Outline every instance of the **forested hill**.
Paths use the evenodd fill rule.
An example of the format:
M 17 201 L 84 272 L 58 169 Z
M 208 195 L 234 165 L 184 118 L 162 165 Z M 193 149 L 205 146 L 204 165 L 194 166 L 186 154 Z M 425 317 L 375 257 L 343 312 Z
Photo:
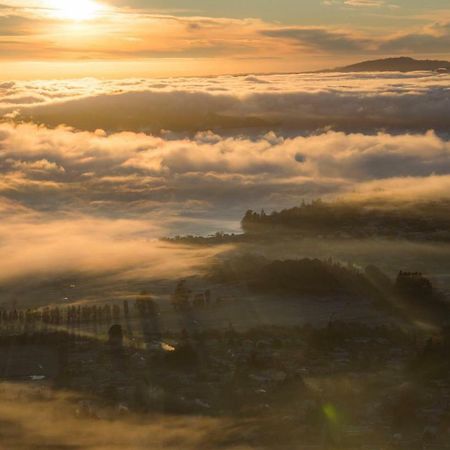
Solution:
M 294 234 L 302 236 L 331 237 L 389 237 L 413 239 L 444 240 L 450 241 L 450 200 L 445 200 L 412 204 L 407 206 L 361 204 L 356 202 L 340 202 L 328 203 L 318 200 L 308 204 L 304 203 L 300 206 L 268 214 L 263 211 L 259 213 L 251 210 L 247 211 L 241 223 L 244 233 L 251 235 L 257 234 L 284 233 Z

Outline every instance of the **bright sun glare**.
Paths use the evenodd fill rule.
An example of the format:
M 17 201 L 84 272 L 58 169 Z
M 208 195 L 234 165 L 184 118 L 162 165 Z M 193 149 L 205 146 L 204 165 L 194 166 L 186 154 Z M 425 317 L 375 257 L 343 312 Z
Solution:
M 55 16 L 59 18 L 77 21 L 89 20 L 95 18 L 101 8 L 100 4 L 92 0 L 50 0 L 51 7 Z

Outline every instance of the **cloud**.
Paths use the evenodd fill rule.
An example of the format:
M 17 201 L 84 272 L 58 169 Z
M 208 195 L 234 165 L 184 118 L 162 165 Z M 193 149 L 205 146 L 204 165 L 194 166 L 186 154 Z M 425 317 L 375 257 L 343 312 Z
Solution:
M 184 218 L 191 218 L 200 230 L 211 225 L 208 221 L 237 221 L 245 209 L 257 206 L 278 207 L 298 203 L 302 197 L 313 197 L 350 192 L 362 184 L 378 180 L 379 184 L 401 177 L 414 179 L 418 192 L 423 182 L 433 176 L 450 177 L 450 143 L 434 133 L 393 135 L 381 132 L 373 135 L 329 131 L 313 135 L 290 137 L 271 132 L 260 136 L 222 136 L 209 132 L 197 133 L 194 137 L 159 136 L 130 132 L 113 133 L 78 131 L 65 127 L 53 129 L 31 124 L 2 124 L 0 128 L 0 195 L 9 202 L 17 202 L 23 207 L 39 213 L 69 215 L 77 214 L 116 218 L 160 221 L 160 235 L 178 230 Z M 438 195 L 447 196 L 443 188 Z
M 386 3 L 382 0 L 347 0 L 343 3 L 346 5 L 356 7 L 379 7 L 384 5 Z
M 103 12 L 92 23 L 80 23 L 76 25 L 51 13 L 51 8 L 29 5 L 29 7 L 10 7 L 0 10 L 0 57 L 10 60 L 56 60 L 60 61 L 93 60 L 136 60 L 154 57 L 165 58 L 183 57 L 196 58 L 203 57 L 238 56 L 242 54 L 260 54 L 259 44 L 251 40 L 258 36 L 256 31 L 262 22 L 257 19 L 244 19 L 176 16 L 168 14 L 151 13 L 138 10 L 105 7 Z
M 448 76 L 432 74 L 331 74 L 267 75 L 235 77 L 104 81 L 95 80 L 16 82 L 2 83 L 1 111 L 8 116 L 0 126 L 0 251 L 7 256 L 0 264 L 0 281 L 4 283 L 16 279 L 53 277 L 83 271 L 86 276 L 113 277 L 123 280 L 180 277 L 200 270 L 214 253 L 162 245 L 153 239 L 162 236 L 191 233 L 204 234 L 217 230 L 238 231 L 240 218 L 247 209 L 290 207 L 308 198 L 333 198 L 436 199 L 449 197 L 450 167 L 450 141 L 445 133 L 449 129 Z M 24 116 L 42 123 L 22 123 Z M 330 124 L 343 129 L 331 130 Z
M 122 130 L 158 133 L 162 130 L 195 132 L 208 130 L 255 129 L 265 130 L 288 129 L 310 131 L 325 127 L 332 127 L 349 131 L 378 129 L 423 131 L 428 129 L 445 130 L 450 129 L 448 76 L 429 73 L 415 74 L 318 74 L 262 75 L 255 81 L 248 77 L 186 78 L 177 79 L 102 81 L 90 79 L 73 81 L 37 82 L 16 82 L 1 89 L 0 114 L 7 114 L 15 120 L 31 120 L 51 126 L 56 126 L 62 123 L 81 129 L 93 130 L 100 128 L 109 132 Z
M 288 27 L 263 31 L 263 34 L 270 37 L 288 39 L 296 42 L 306 48 L 313 49 L 335 53 L 364 52 L 367 48 L 371 41 L 367 39 L 361 38 L 354 36 L 348 32 L 343 32 L 331 30 L 324 28 Z
M 398 8 L 398 6 L 394 4 L 390 4 L 383 0 L 343 0 L 345 1 L 339 0 L 326 0 L 322 3 L 329 6 L 337 5 L 342 6 L 346 6 L 354 8 L 380 8 L 385 7 L 394 8 Z
M 56 283 L 62 279 L 80 280 L 80 286 L 76 293 L 71 293 L 71 301 L 76 301 L 100 297 L 119 298 L 135 283 L 175 280 L 202 273 L 216 254 L 225 248 L 205 249 L 197 249 L 160 242 L 154 238 L 163 225 L 163 219 L 157 223 L 148 219 L 114 219 L 76 214 L 57 215 L 22 211 L 20 214 L 16 208 L 15 212 L 3 218 L 0 227 L 0 251 L 9 257 L 0 260 L 0 281 L 3 302 L 19 297 L 22 307 L 31 304 L 38 305 L 61 301 L 64 296 L 56 287 L 53 291 L 43 293 L 41 285 L 50 282 Z
M 31 27 L 32 21 L 23 16 L 19 15 L 13 15 L 9 14 L 7 15 L 0 15 L 0 36 L 5 37 L 18 36 L 31 34 Z
M 367 181 L 359 184 L 346 193 L 345 197 L 350 200 L 375 200 L 389 202 L 393 200 L 402 202 L 413 203 L 418 200 L 426 199 L 430 200 L 448 198 L 445 192 L 449 192 L 450 188 L 450 177 L 448 174 L 444 175 L 433 175 L 426 177 L 416 177 L 412 176 L 402 177 L 393 177 L 388 179 Z
M 387 51 L 414 53 L 447 53 L 449 38 L 437 35 L 433 24 L 418 30 L 408 28 L 400 37 L 396 32 L 382 28 L 378 31 L 361 30 L 354 24 L 339 28 L 335 26 L 282 26 L 277 23 L 256 18 L 244 18 L 193 16 L 192 12 L 174 11 L 171 16 L 166 9 L 164 14 L 147 9 L 107 6 L 92 23 L 75 24 L 57 17 L 45 6 L 29 4 L 27 8 L 23 6 L 11 6 L 0 9 L 0 59 L 19 61 L 126 61 L 147 60 L 151 58 L 193 58 L 217 59 L 233 61 L 238 58 L 259 60 L 259 67 L 266 71 L 272 68 L 267 59 L 282 60 L 286 67 L 293 56 L 329 55 L 341 58 L 349 54 L 358 55 L 376 54 L 385 55 Z M 395 8 L 395 5 L 379 0 L 347 0 L 343 2 L 330 1 L 325 3 L 355 9 Z M 332 66 L 336 66 L 334 57 Z
M 383 52 L 396 53 L 408 52 L 427 53 L 431 52 L 438 53 L 446 53 L 450 47 L 450 22 L 445 23 L 439 23 L 416 32 L 408 33 L 404 33 L 391 37 L 383 42 L 380 46 L 380 50 Z
M 414 30 L 410 30 L 399 33 L 386 33 L 382 36 L 358 32 L 356 29 L 341 30 L 328 27 L 310 27 L 298 26 L 271 28 L 262 31 L 263 35 L 293 42 L 299 50 L 308 52 L 312 50 L 327 54 L 345 54 L 352 53 L 363 58 L 370 54 L 372 57 L 393 54 L 447 54 L 450 42 L 449 22 L 441 22 Z M 384 4 L 376 1 L 358 1 L 345 2 L 346 5 L 354 7 L 378 7 Z M 390 8 L 395 8 L 395 5 L 390 5 Z

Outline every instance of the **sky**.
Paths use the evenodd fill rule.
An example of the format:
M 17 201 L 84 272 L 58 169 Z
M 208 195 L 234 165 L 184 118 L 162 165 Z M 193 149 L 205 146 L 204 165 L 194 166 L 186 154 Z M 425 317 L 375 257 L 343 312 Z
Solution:
M 286 72 L 336 67 L 364 59 L 400 55 L 434 58 L 448 58 L 450 54 L 450 13 L 447 0 L 432 0 L 425 2 L 414 0 L 249 0 L 210 1 L 206 0 L 103 0 L 0 0 L 0 56 L 3 79 L 54 78 L 92 76 L 112 78 L 138 76 L 211 75 L 227 73 Z

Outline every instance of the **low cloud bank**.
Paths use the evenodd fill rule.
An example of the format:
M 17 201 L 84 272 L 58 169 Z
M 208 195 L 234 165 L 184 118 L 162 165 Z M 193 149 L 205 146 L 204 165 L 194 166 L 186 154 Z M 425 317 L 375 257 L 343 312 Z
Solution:
M 189 223 L 205 221 L 238 219 L 246 208 L 292 206 L 303 198 L 356 195 L 398 197 L 412 195 L 416 198 L 448 197 L 450 173 L 450 142 L 433 133 L 392 135 L 384 132 L 373 135 L 329 131 L 313 136 L 286 138 L 272 132 L 255 138 L 241 136 L 223 137 L 211 132 L 199 133 L 192 138 L 158 137 L 141 133 L 125 132 L 107 135 L 104 131 L 81 132 L 65 127 L 52 129 L 32 124 L 1 124 L 0 129 L 0 194 L 4 200 L 0 212 L 7 215 L 13 205 L 43 213 L 76 214 L 92 214 L 113 218 L 150 219 L 167 230 L 178 228 L 181 219 Z
M 197 271 L 213 255 L 160 244 L 154 238 L 177 234 L 205 234 L 215 231 L 239 231 L 239 220 L 247 209 L 281 209 L 316 197 L 363 200 L 372 199 L 411 201 L 448 198 L 450 190 L 450 142 L 441 128 L 449 129 L 448 76 L 424 74 L 316 74 L 227 77 L 198 79 L 100 81 L 96 80 L 1 83 L 0 164 L 0 249 L 5 257 L 0 265 L 0 283 L 20 278 L 80 271 L 90 274 L 114 273 L 123 279 L 138 277 L 180 277 Z M 319 124 L 330 125 L 344 122 L 350 131 L 310 130 Z M 22 117 L 29 117 L 44 123 L 21 122 Z M 374 124 L 397 129 L 376 131 Z M 370 133 L 356 131 L 361 127 L 369 127 Z M 291 124 L 297 132 L 286 131 Z M 246 128 L 230 129 L 245 123 Z M 221 130 L 207 131 L 215 125 Z
M 450 128 L 449 99 L 449 76 L 423 72 L 410 74 L 391 73 L 375 74 L 311 74 L 236 76 L 224 76 L 212 78 L 144 79 L 112 81 L 90 79 L 67 81 L 8 82 L 0 85 L 0 115 L 9 120 L 31 120 L 51 126 L 66 124 L 80 129 L 94 131 L 99 128 L 111 131 L 140 131 L 156 133 L 167 130 L 188 132 L 245 129 L 254 133 L 260 129 L 310 132 L 319 128 L 331 127 L 349 132 L 382 129 L 396 131 L 423 131 L 430 129 L 446 132 Z
M 242 136 L 224 137 L 210 132 L 198 133 L 192 138 L 163 137 L 131 132 L 114 133 L 79 131 L 66 127 L 51 129 L 33 124 L 0 124 L 0 251 L 7 256 L 0 264 L 0 281 L 37 276 L 43 277 L 75 272 L 90 274 L 114 273 L 124 279 L 136 277 L 171 278 L 186 276 L 199 270 L 213 254 L 159 244 L 155 238 L 166 235 L 238 230 L 240 218 L 247 209 L 289 207 L 313 197 L 367 199 L 382 198 L 386 201 L 448 198 L 450 190 L 450 142 L 433 133 L 392 135 L 385 133 L 370 135 L 329 131 L 316 135 L 288 138 L 271 133 L 251 138 Z
M 88 217 L 81 218 L 67 215 L 63 218 L 57 219 L 43 215 L 34 214 L 26 216 L 21 215 L 4 219 L 0 225 L 0 250 L 3 255 L 9 255 L 0 261 L 0 284 L 16 280 L 31 281 L 56 279 L 69 275 L 77 277 L 114 276 L 115 279 L 124 281 L 136 279 L 154 280 L 183 278 L 201 272 L 212 256 L 221 250 L 192 249 L 160 242 L 150 237 L 156 232 L 150 221 L 126 220 L 111 220 Z

